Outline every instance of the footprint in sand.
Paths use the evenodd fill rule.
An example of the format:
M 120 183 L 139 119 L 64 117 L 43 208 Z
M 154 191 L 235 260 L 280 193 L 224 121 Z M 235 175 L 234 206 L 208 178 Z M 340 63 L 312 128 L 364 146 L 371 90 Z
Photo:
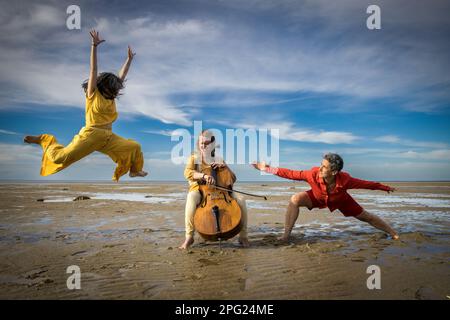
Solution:
M 255 281 L 253 279 L 249 278 L 248 277 L 245 281 L 244 290 L 249 290 L 253 288 L 255 284 Z
M 85 250 L 81 250 L 83 251 L 78 251 L 71 254 L 71 256 L 73 256 L 85 253 L 88 251 Z
M 208 259 L 201 258 L 197 260 L 199 261 L 197 262 L 200 262 L 202 267 L 205 266 L 215 265 L 219 265 L 219 262 L 210 260 Z
M 365 262 L 366 260 L 366 258 L 362 257 L 352 257 L 351 260 L 353 262 Z
M 438 295 L 431 287 L 428 287 L 420 286 L 416 292 L 415 293 L 415 299 L 420 300 L 441 300 L 444 298 L 443 297 Z
M 31 270 L 22 275 L 24 276 L 23 277 L 27 279 L 34 279 L 40 277 L 42 274 L 47 272 L 48 270 L 49 269 L 45 266 L 43 266 L 36 269 Z
M 156 292 L 154 292 L 154 288 L 155 289 L 159 287 L 159 285 L 151 285 L 142 291 L 142 294 L 147 297 L 152 297 L 157 294 L 158 294 L 160 290 L 159 290 Z

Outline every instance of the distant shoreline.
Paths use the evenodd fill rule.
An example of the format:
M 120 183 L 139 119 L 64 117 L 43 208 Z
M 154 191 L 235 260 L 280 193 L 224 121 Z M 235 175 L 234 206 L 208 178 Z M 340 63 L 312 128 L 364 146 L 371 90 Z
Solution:
M 110 184 L 143 184 L 166 183 L 187 183 L 187 180 L 151 180 L 137 181 L 125 180 L 120 182 L 116 182 L 109 180 L 9 180 L 0 180 L 0 184 L 30 184 L 34 183 L 41 184 L 65 184 L 69 183 L 74 184 L 87 184 L 91 183 Z M 387 183 L 450 183 L 450 180 L 370 180 L 373 181 L 377 181 Z M 295 180 L 285 180 L 277 181 L 273 180 L 267 181 L 262 180 L 258 181 L 243 180 L 236 183 L 259 183 L 263 184 L 270 183 L 286 183 L 290 182 L 295 183 L 302 182 Z

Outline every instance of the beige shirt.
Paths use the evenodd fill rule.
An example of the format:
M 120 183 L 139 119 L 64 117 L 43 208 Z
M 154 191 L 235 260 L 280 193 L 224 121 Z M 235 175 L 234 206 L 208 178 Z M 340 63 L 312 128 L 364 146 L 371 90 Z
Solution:
M 208 175 L 212 175 L 212 169 L 210 165 L 202 161 L 200 164 L 201 155 L 197 153 L 193 153 L 190 157 L 186 165 L 184 172 L 184 178 L 188 181 L 189 185 L 189 192 L 199 190 L 199 181 L 203 180 L 194 180 L 193 176 L 195 172 L 199 172 Z M 219 163 L 224 161 L 219 157 L 215 157 L 215 163 Z M 237 180 L 233 173 L 233 182 Z

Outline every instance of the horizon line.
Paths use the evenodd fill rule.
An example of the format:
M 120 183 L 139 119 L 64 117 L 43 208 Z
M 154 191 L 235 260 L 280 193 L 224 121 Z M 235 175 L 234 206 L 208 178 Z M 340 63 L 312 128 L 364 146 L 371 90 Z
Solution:
M 185 180 L 140 180 L 142 181 L 124 180 L 119 182 L 115 182 L 111 180 L 107 179 L 101 180 L 69 180 L 71 179 L 63 180 L 48 180 L 26 179 L 0 179 L 0 183 L 17 182 L 26 182 L 31 183 L 31 182 L 54 183 L 91 183 L 98 183 L 98 182 L 115 184 L 122 183 L 144 183 L 155 182 L 159 183 L 164 182 L 188 182 Z M 268 183 L 293 182 L 307 182 L 305 181 L 285 179 L 280 181 L 276 180 L 242 180 L 235 182 L 237 183 L 241 182 L 250 183 Z M 369 181 L 382 182 L 443 182 L 450 182 L 450 180 L 378 180 L 374 179 Z

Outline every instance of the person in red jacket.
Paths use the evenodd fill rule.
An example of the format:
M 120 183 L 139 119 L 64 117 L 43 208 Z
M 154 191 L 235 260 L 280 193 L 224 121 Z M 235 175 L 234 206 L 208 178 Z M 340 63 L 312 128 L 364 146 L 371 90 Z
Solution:
M 359 220 L 366 222 L 378 229 L 387 233 L 395 240 L 399 239 L 398 233 L 387 223 L 379 217 L 374 214 L 368 212 L 355 201 L 347 192 L 348 189 L 359 189 L 382 190 L 389 193 L 395 191 L 395 188 L 376 182 L 367 181 L 354 178 L 347 173 L 341 171 L 343 168 L 343 159 L 337 154 L 329 153 L 324 156 L 320 167 L 314 167 L 309 170 L 302 170 L 298 171 L 281 168 L 270 167 L 263 162 L 252 164 L 256 169 L 270 173 L 287 179 L 305 181 L 311 186 L 311 190 L 298 193 L 292 196 L 288 205 L 286 216 L 284 235 L 278 240 L 288 241 L 290 235 L 293 227 L 298 217 L 300 207 L 305 207 L 310 210 L 314 208 L 327 208 L 331 211 L 338 209 L 345 217 L 354 217 Z

